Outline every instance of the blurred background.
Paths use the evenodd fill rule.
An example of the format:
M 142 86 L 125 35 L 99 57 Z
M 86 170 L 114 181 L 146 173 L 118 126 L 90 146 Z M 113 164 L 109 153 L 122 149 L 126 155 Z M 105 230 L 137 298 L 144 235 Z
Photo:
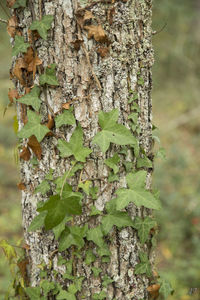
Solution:
M 158 32 L 153 37 L 155 56 L 155 62 L 153 70 L 154 87 L 153 92 L 153 105 L 154 125 L 160 129 L 155 131 L 154 135 L 159 137 L 161 144 L 166 150 L 166 159 L 162 160 L 158 158 L 155 163 L 154 184 L 160 191 L 163 208 L 157 215 L 159 226 L 157 264 L 160 274 L 170 281 L 176 292 L 168 300 L 200 300 L 200 295 L 188 296 L 188 290 L 192 287 L 200 287 L 200 174 L 199 170 L 200 162 L 200 121 L 199 117 L 200 113 L 199 89 L 200 85 L 200 0 L 154 0 L 153 29 Z M 11 50 L 8 36 L 6 32 L 6 24 L 0 23 L 0 123 L 0 196 L 1 200 L 0 213 L 0 239 L 6 239 L 14 245 L 22 238 L 20 203 L 21 194 L 16 185 L 20 181 L 17 164 L 15 159 L 16 147 L 16 136 L 13 129 L 13 122 L 16 112 L 13 107 L 9 108 L 3 118 L 3 112 L 9 102 L 7 94 L 12 84 L 9 79 L 9 70 L 11 62 Z M 7 291 L 10 281 L 10 275 L 8 265 L 1 252 L 0 259 L 0 298 Z M 0 17 L 7 19 L 5 11 L 0 6 Z M 0 1 L 5 8 L 5 1 Z

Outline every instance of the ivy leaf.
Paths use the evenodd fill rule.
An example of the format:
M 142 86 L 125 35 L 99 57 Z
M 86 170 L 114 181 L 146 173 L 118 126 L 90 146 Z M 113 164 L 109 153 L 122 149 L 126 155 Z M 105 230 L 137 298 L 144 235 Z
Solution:
M 54 170 L 51 168 L 50 167 L 49 173 L 46 174 L 45 179 L 48 180 L 52 181 L 53 179 L 53 174 Z
M 91 209 L 90 216 L 93 216 L 101 214 L 102 212 L 97 209 L 96 206 L 92 206 Z
M 41 281 L 40 285 L 43 291 L 44 296 L 48 296 L 47 295 L 49 292 L 54 290 L 55 288 L 55 283 L 53 282 L 49 282 L 48 280 L 45 280 Z
M 161 204 L 159 199 L 158 199 L 150 192 L 141 188 L 135 188 L 134 190 L 130 189 L 121 188 L 116 191 L 116 193 L 118 196 L 119 197 L 115 198 L 116 205 L 116 209 L 119 210 L 123 209 L 131 202 L 133 202 L 137 207 L 144 206 L 144 207 L 158 210 L 161 208 Z
M 90 269 L 92 269 L 94 276 L 94 277 L 98 277 L 99 275 L 102 271 L 102 269 L 100 268 L 93 267 Z
M 116 174 L 114 174 L 111 172 L 108 177 L 108 182 L 110 183 L 115 181 L 119 181 L 119 176 Z
M 139 253 L 140 260 L 141 262 L 135 266 L 135 270 L 134 273 L 137 274 L 145 274 L 149 277 L 153 276 L 152 275 L 151 266 L 147 256 L 146 253 L 142 252 Z
M 44 225 L 44 221 L 47 213 L 45 210 L 44 212 L 42 212 L 34 218 L 28 228 L 28 232 L 35 231 L 42 227 Z
M 110 145 L 110 143 L 114 143 L 118 145 L 121 145 L 136 144 L 137 142 L 136 138 L 131 134 L 130 130 L 125 127 L 124 125 L 116 123 L 118 119 L 119 113 L 119 109 L 115 109 L 109 112 L 99 112 L 99 123 L 102 129 L 102 131 L 97 133 L 93 139 L 93 143 L 98 144 L 101 149 L 102 152 L 106 152 L 108 149 Z
M 25 288 L 26 295 L 27 294 L 30 298 L 30 300 L 36 300 L 40 299 L 40 287 L 29 287 Z
M 162 279 L 159 280 L 160 286 L 159 293 L 163 295 L 164 299 L 167 299 L 169 295 L 171 295 L 173 291 L 173 288 L 172 288 L 170 283 L 166 280 Z
M 131 98 L 130 98 L 128 102 L 129 104 L 138 99 L 138 95 L 137 92 L 133 92 L 132 94 L 133 94 Z
M 66 300 L 64 299 L 71 300 L 76 300 L 76 296 L 75 298 L 74 294 L 72 294 L 62 289 L 61 289 L 58 295 L 56 295 L 56 299 L 59 300 Z
M 75 119 L 71 111 L 67 110 L 64 111 L 64 112 L 55 118 L 56 129 L 57 128 L 58 128 L 62 126 L 63 125 L 74 125 L 75 123 Z
M 131 119 L 133 123 L 137 124 L 138 120 L 138 113 L 131 113 L 128 117 L 128 119 Z
M 119 228 L 122 228 L 128 226 L 133 226 L 133 222 L 129 216 L 128 216 L 126 212 L 114 212 L 111 214 L 106 214 L 102 219 L 102 229 L 105 234 L 108 234 L 114 225 L 115 225 Z
M 108 258 L 111 254 L 111 253 L 107 245 L 108 244 L 105 244 L 97 250 L 98 255 L 102 257 L 104 256 L 108 256 Z
M 131 173 L 127 174 L 126 179 L 126 181 L 130 189 L 139 188 L 145 188 L 146 184 L 146 182 L 147 172 L 144 170 L 140 170 L 140 171 L 133 173 Z
M 37 30 L 39 34 L 43 39 L 47 40 L 47 32 L 51 27 L 51 25 L 53 21 L 54 17 L 51 15 L 45 15 L 45 17 L 44 15 L 40 21 L 36 20 L 35 22 L 34 20 L 30 27 L 31 30 Z
M 0 242 L 0 246 L 3 250 L 5 255 L 9 261 L 10 263 L 12 260 L 12 259 L 17 257 L 16 251 L 15 251 L 14 247 L 9 244 L 6 240 L 1 240 Z
M 45 180 L 43 180 L 36 188 L 34 192 L 34 194 L 38 193 L 39 192 L 43 195 L 44 195 L 50 190 L 50 186 L 48 182 Z
M 38 112 L 40 108 L 41 104 L 41 100 L 39 98 L 40 92 L 40 88 L 38 86 L 34 86 L 31 91 L 30 93 L 26 94 L 20 98 L 16 99 L 16 101 L 17 101 L 24 104 L 29 105 L 31 105 L 32 106 L 34 110 Z
M 108 275 L 104 275 L 102 285 L 103 287 L 107 287 L 108 285 L 114 281 L 114 280 L 111 279 Z
M 26 1 L 28 0 L 16 0 L 12 8 L 26 7 Z
M 41 116 L 39 116 L 34 112 L 33 112 L 30 110 L 29 109 L 27 114 L 28 118 L 28 121 L 24 126 L 18 133 L 18 137 L 21 138 L 27 138 L 33 135 L 35 135 L 39 143 L 40 142 L 41 142 L 46 134 L 50 131 L 46 126 L 40 124 L 41 120 Z
M 85 162 L 86 157 L 92 152 L 92 150 L 83 146 L 83 131 L 80 125 L 78 125 L 74 131 L 71 137 L 69 142 L 64 141 L 60 139 L 58 141 L 58 149 L 59 149 L 61 153 L 61 157 L 68 157 L 72 155 L 74 155 L 75 159 L 78 161 Z
M 92 249 L 91 251 L 90 249 L 86 251 L 86 255 L 85 262 L 88 266 L 89 265 L 96 260 L 96 256 L 93 254 Z
M 24 40 L 25 39 L 21 36 L 16 35 L 15 38 L 15 42 L 14 46 L 12 50 L 12 54 L 13 56 L 17 56 L 18 54 L 22 52 L 22 53 L 26 53 L 27 52 L 27 48 L 31 46 L 30 45 L 29 43 L 25 43 Z
M 57 80 L 55 68 L 56 68 L 56 64 L 51 64 L 51 65 L 47 67 L 44 74 L 40 75 L 39 80 L 39 81 L 41 85 L 47 84 L 55 86 L 58 86 L 59 84 L 58 80 Z
M 141 168 L 144 167 L 148 168 L 152 168 L 152 161 L 148 158 L 145 156 L 143 158 L 139 157 L 137 160 L 137 168 Z
M 96 200 L 97 198 L 98 187 L 94 186 L 96 187 L 90 187 L 90 194 L 92 198 L 92 200 Z
M 166 160 L 166 149 L 162 147 L 160 147 L 156 154 L 157 159 L 158 158 L 161 158 L 162 160 Z
M 106 292 L 104 291 L 99 292 L 101 293 L 95 293 L 92 297 L 93 300 L 102 300 L 106 298 L 107 296 Z
M 156 221 L 149 217 L 148 216 L 143 219 L 137 216 L 134 220 L 134 224 L 133 227 L 138 230 L 138 234 L 140 241 L 142 245 L 145 243 L 148 238 L 149 233 L 151 228 L 155 227 L 156 225 Z
M 88 196 L 90 192 L 90 187 L 92 183 L 93 182 L 86 180 L 88 181 L 83 182 L 85 183 L 81 182 L 78 186 L 79 188 L 83 189 L 84 193 L 85 192 Z
M 80 249 L 84 246 L 85 243 L 83 239 L 86 235 L 87 229 L 88 231 L 88 226 L 86 225 L 82 227 L 74 226 L 72 227 L 68 227 L 62 232 L 59 243 L 59 251 L 63 251 L 73 245 L 77 246 L 79 250 Z
M 88 230 L 86 237 L 88 241 L 92 241 L 101 248 L 104 244 L 103 235 L 102 230 L 100 226 L 97 227 L 93 228 L 92 228 Z
M 117 172 L 118 174 L 119 168 L 117 165 L 119 163 L 120 159 L 120 158 L 116 152 L 114 155 L 114 156 L 105 160 L 104 161 L 105 164 L 112 169 L 113 169 L 115 175 Z
M 64 218 L 62 222 L 55 227 L 54 226 L 53 230 L 55 237 L 55 238 L 57 241 L 63 231 L 65 230 L 65 225 L 67 222 L 72 220 L 72 217 L 70 216 L 68 216 Z
M 66 190 L 64 194 L 63 192 L 62 198 L 58 195 L 51 196 L 48 201 L 44 203 L 44 205 L 36 210 L 40 212 L 43 211 L 48 211 L 47 215 L 45 219 L 45 226 L 46 230 L 52 229 L 54 227 L 61 223 L 67 214 L 77 215 L 81 214 L 82 210 L 80 202 L 82 195 L 79 193 L 72 192 L 68 190 Z

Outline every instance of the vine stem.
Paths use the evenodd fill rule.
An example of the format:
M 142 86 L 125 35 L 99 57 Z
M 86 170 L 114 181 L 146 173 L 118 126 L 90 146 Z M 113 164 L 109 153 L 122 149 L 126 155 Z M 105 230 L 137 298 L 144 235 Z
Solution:
M 60 193 L 60 198 L 62 198 L 62 195 L 64 187 L 65 184 L 69 174 L 72 169 L 75 165 L 76 163 L 75 164 L 71 166 L 64 179 L 62 185 Z
M 7 24 L 9 22 L 7 20 L 0 18 L 0 22 Z

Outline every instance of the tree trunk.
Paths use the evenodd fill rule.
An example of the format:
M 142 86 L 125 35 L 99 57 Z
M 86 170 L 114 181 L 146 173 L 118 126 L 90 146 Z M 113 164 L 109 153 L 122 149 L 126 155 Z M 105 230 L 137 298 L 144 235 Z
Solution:
M 40 20 L 45 15 L 52 15 L 54 19 L 47 40 L 40 38 L 34 32 L 33 43 L 34 49 L 43 63 L 43 67 L 39 66 L 33 83 L 39 85 L 39 76 L 48 65 L 55 63 L 59 86 L 44 85 L 40 97 L 42 101 L 40 112 L 43 123 L 48 121 L 48 114 L 53 118 L 61 113 L 64 104 L 68 103 L 73 107 L 76 123 L 81 125 L 84 135 L 84 147 L 89 147 L 93 151 L 87 159 L 83 169 L 68 181 L 73 187 L 74 191 L 82 191 L 78 183 L 84 183 L 88 180 L 98 187 L 98 199 L 91 202 L 91 196 L 84 194 L 82 215 L 73 217 L 72 225 L 79 225 L 88 224 L 89 228 L 97 227 L 101 220 L 101 216 L 90 216 L 90 209 L 93 204 L 100 212 L 105 212 L 105 204 L 115 197 L 114 193 L 119 188 L 126 187 L 125 179 L 126 169 L 122 163 L 124 155 L 119 153 L 122 147 L 113 143 L 105 153 L 100 150 L 99 146 L 92 142 L 93 137 L 101 130 L 98 121 L 98 115 L 100 111 L 109 112 L 117 108 L 119 112 L 119 122 L 128 128 L 132 127 L 128 117 L 131 111 L 131 106 L 128 102 L 131 96 L 131 91 L 136 92 L 140 109 L 138 123 L 141 130 L 135 133 L 144 151 L 140 151 L 140 156 L 144 153 L 149 157 L 151 150 L 151 92 L 152 84 L 151 69 L 153 61 L 151 18 L 152 17 L 151 0 L 98 1 L 86 3 L 68 0 L 56 0 L 52 1 L 44 0 L 29 0 L 26 8 L 18 8 L 13 11 L 18 18 L 19 28 L 26 40 L 30 39 L 29 27 L 34 20 Z M 37 214 L 37 202 L 46 201 L 55 191 L 55 184 L 50 181 L 51 191 L 46 194 L 34 193 L 35 188 L 41 183 L 52 167 L 54 178 L 63 175 L 70 167 L 70 163 L 75 157 L 61 158 L 57 146 L 60 136 L 69 142 L 71 136 L 76 126 L 65 125 L 59 128 L 53 129 L 53 135 L 46 136 L 41 143 L 42 151 L 42 157 L 34 168 L 32 162 L 21 159 L 21 175 L 22 181 L 26 188 L 22 193 L 22 211 L 25 243 L 31 248 L 27 252 L 29 259 L 28 273 L 31 286 L 38 286 L 41 280 L 41 264 L 45 265 L 48 280 L 58 282 L 66 290 L 72 281 L 64 278 L 66 267 L 58 264 L 59 257 L 73 260 L 72 269 L 72 275 L 79 277 L 83 276 L 82 289 L 76 293 L 76 299 L 105 299 L 93 295 L 105 291 L 107 299 L 148 299 L 147 287 L 150 281 L 146 274 L 134 274 L 135 266 L 140 263 L 139 252 L 144 251 L 150 256 L 151 245 L 150 240 L 142 246 L 139 240 L 137 232 L 133 227 L 124 227 L 120 229 L 114 226 L 109 234 L 104 238 L 111 252 L 110 261 L 102 258 L 98 253 L 98 246 L 84 237 L 85 245 L 76 256 L 77 246 L 72 246 L 61 253 L 57 251 L 58 243 L 52 231 L 45 231 L 44 229 L 28 232 L 27 228 Z M 103 161 L 116 153 L 120 154 L 120 169 L 118 181 L 109 182 L 108 177 L 110 169 Z M 135 216 L 146 216 L 152 213 L 143 207 L 136 207 L 132 202 L 126 210 L 133 221 Z M 18 111 L 19 129 L 23 128 L 24 112 L 27 106 L 18 103 Z M 95 261 L 86 265 L 85 256 L 87 249 L 92 249 L 96 257 Z M 137 159 L 132 155 L 129 147 L 126 166 L 130 161 L 134 167 Z M 151 183 L 151 167 L 147 166 L 148 175 L 146 185 L 149 190 Z M 100 274 L 95 277 L 90 267 L 102 268 Z M 102 283 L 107 274 L 113 281 L 105 287 Z M 16 79 L 16 85 L 19 93 L 23 93 L 23 85 Z M 23 146 L 27 146 L 27 139 L 23 139 Z M 50 292 L 48 299 L 55 299 Z M 24 85 L 29 87 L 34 84 L 31 82 Z M 17 62 L 15 57 L 12 62 Z

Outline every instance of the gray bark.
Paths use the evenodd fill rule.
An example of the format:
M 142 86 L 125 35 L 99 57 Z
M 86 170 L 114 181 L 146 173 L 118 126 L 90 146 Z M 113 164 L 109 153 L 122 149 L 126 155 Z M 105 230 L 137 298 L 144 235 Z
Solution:
M 106 155 L 103 155 L 99 148 L 91 144 L 91 138 L 98 132 L 98 114 L 99 110 L 108 111 L 118 107 L 120 114 L 120 122 L 128 127 L 127 117 L 130 112 L 128 101 L 130 89 L 138 91 L 139 103 L 141 110 L 139 121 L 142 130 L 140 141 L 147 154 L 151 151 L 151 92 L 152 85 L 151 69 L 153 61 L 151 18 L 152 17 L 151 0 L 134 0 L 110 2 L 99 1 L 87 8 L 102 25 L 109 40 L 109 46 L 88 38 L 87 30 L 78 28 L 75 14 L 80 7 L 76 0 L 42 0 L 42 15 L 50 14 L 55 16 L 52 30 L 50 30 L 47 41 L 40 39 L 35 43 L 39 58 L 43 61 L 44 68 L 51 63 L 57 63 L 57 76 L 61 86 L 54 88 L 47 87 L 47 101 L 55 114 L 62 108 L 62 104 L 72 100 L 76 119 L 81 125 L 84 131 L 85 141 L 85 146 L 92 147 L 93 153 L 87 161 L 85 170 L 82 175 L 83 180 L 87 179 L 89 174 L 91 178 L 100 178 L 108 175 L 108 168 L 102 163 L 104 159 L 115 152 L 118 147 L 113 145 Z M 22 180 L 26 186 L 26 190 L 22 192 L 22 207 L 24 234 L 25 242 L 30 246 L 29 255 L 30 259 L 29 274 L 31 285 L 35 286 L 40 282 L 38 265 L 43 261 L 48 265 L 52 261 L 51 271 L 49 275 L 50 279 L 55 280 L 52 270 L 58 270 L 60 274 L 58 281 L 67 286 L 68 282 L 62 280 L 63 267 L 57 265 L 58 254 L 54 251 L 59 247 L 52 233 L 41 230 L 34 232 L 28 233 L 27 228 L 36 214 L 36 206 L 38 201 L 47 200 L 47 196 L 39 196 L 32 192 L 44 178 L 49 169 L 53 167 L 55 176 L 60 176 L 66 171 L 70 160 L 61 159 L 56 149 L 57 141 L 56 137 L 46 137 L 42 143 L 42 158 L 37 167 L 33 168 L 30 162 L 21 161 L 21 172 Z M 134 276 L 134 266 L 139 262 L 138 257 L 140 246 L 136 231 L 129 228 L 118 231 L 113 229 L 111 233 L 112 240 L 109 244 L 112 255 L 110 263 L 101 263 L 100 258 L 95 261 L 94 266 L 102 268 L 103 274 L 107 274 L 114 280 L 113 284 L 109 285 L 107 299 L 149 299 L 146 291 L 149 281 L 146 276 Z M 86 299 L 91 299 L 92 294 L 102 291 L 101 279 L 93 277 L 89 267 L 80 259 L 76 259 L 76 276 L 87 276 L 83 283 L 82 294 L 86 295 Z M 96 207 L 102 211 L 106 202 L 112 198 L 116 189 L 125 185 L 125 173 L 121 172 L 119 183 L 108 184 L 107 179 L 95 181 L 95 185 L 99 186 L 101 194 L 95 203 Z M 23 30 L 25 37 L 33 18 L 40 19 L 40 1 L 29 0 L 29 6 L 24 10 L 18 10 L 19 25 Z M 85 206 L 83 216 L 75 218 L 77 224 L 88 222 L 89 209 Z M 47 120 L 47 114 L 51 114 L 47 107 L 42 93 L 41 97 L 43 101 L 42 108 L 43 120 Z M 103 59 L 96 50 L 101 47 L 109 47 L 109 54 Z M 129 210 L 131 217 L 142 214 L 141 209 L 130 205 Z M 73 130 L 66 126 L 62 133 L 68 142 Z M 72 42 L 78 39 L 83 39 L 83 43 L 78 51 L 74 49 Z M 144 80 L 144 85 L 137 85 L 138 71 Z M 113 20 L 108 19 L 108 15 L 113 12 Z M 92 221 L 88 227 L 93 227 L 96 223 Z M 37 73 L 35 82 L 37 85 L 39 77 Z M 20 106 L 18 106 L 18 115 L 20 121 Z M 150 175 L 146 185 L 150 187 Z M 66 258 L 70 258 L 71 254 L 68 250 Z M 84 205 L 90 200 L 85 198 Z M 79 293 L 76 299 L 82 299 Z M 18 90 L 22 91 L 18 82 Z M 147 209 L 143 214 L 148 214 Z M 74 179 L 73 185 L 77 184 Z M 20 127 L 24 126 L 20 122 Z

